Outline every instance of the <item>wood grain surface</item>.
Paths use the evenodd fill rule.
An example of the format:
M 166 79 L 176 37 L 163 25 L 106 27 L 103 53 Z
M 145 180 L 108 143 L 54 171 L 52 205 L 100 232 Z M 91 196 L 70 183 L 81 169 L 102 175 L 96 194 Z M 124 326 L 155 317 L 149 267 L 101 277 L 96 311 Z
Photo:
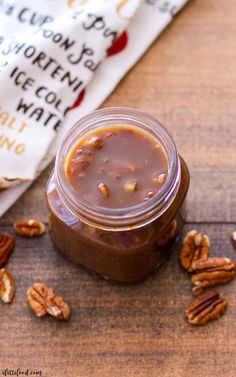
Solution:
M 7 266 L 15 277 L 17 290 L 13 305 L 0 304 L 0 375 L 5 368 L 13 369 L 24 368 L 42 370 L 42 376 L 57 377 L 67 376 L 78 377 L 210 377 L 236 377 L 236 281 L 218 289 L 230 300 L 226 315 L 204 327 L 193 327 L 186 323 L 183 313 L 191 298 L 191 287 L 189 277 L 178 265 L 178 246 L 170 259 L 161 269 L 143 281 L 132 285 L 121 285 L 106 281 L 82 268 L 75 267 L 53 248 L 48 233 L 40 239 L 28 240 L 17 237 L 14 252 Z M 236 252 L 230 244 L 229 233 L 236 228 L 236 41 L 236 0 L 191 0 L 170 26 L 129 73 L 103 106 L 123 105 L 139 108 L 158 118 L 172 133 L 180 152 L 187 162 L 191 172 L 191 183 L 187 204 L 187 221 L 184 232 L 194 228 L 209 234 L 212 242 L 212 255 L 228 256 L 236 260 Z M 36 318 L 26 303 L 26 289 L 37 281 L 45 282 L 65 297 L 73 312 L 69 323 L 60 323 L 50 318 Z M 39 218 L 47 223 L 47 213 L 45 205 L 45 187 L 52 165 L 0 220 L 0 230 L 12 232 L 12 222 L 23 217 Z

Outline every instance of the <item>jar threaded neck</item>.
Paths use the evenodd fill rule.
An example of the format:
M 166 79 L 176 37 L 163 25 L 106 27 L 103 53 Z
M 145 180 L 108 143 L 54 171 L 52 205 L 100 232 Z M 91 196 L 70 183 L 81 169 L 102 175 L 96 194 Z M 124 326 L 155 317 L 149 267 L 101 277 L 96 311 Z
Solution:
M 149 223 L 160 216 L 172 203 L 178 190 L 180 182 L 180 162 L 174 142 L 167 130 L 154 118 L 138 110 L 122 107 L 104 108 L 96 111 L 80 119 L 72 128 L 64 140 L 57 154 L 55 168 L 55 176 L 58 193 L 62 201 L 73 215 L 82 221 L 98 228 L 109 230 L 128 230 L 141 227 Z M 132 125 L 140 128 L 153 136 L 161 145 L 164 149 L 167 157 L 168 165 L 168 172 L 166 181 L 161 189 L 154 197 L 143 203 L 130 207 L 119 209 L 104 208 L 93 205 L 82 200 L 70 185 L 66 177 L 65 166 L 66 157 L 78 140 L 89 132 L 95 130 L 117 124 Z

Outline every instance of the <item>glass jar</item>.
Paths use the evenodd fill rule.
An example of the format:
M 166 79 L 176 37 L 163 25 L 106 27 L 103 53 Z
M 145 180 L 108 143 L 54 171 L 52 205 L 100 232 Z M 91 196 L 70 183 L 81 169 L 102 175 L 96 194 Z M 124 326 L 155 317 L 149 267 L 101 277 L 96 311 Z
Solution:
M 178 154 L 173 140 L 167 130 L 154 118 L 137 110 L 128 108 L 105 108 L 94 112 L 83 118 L 74 125 L 65 138 L 57 154 L 55 168 L 50 177 L 47 188 L 47 202 L 49 213 L 49 225 L 51 237 L 56 247 L 66 255 L 70 260 L 87 268 L 107 278 L 122 282 L 131 282 L 142 278 L 160 266 L 163 261 L 169 256 L 183 224 L 183 207 L 189 184 L 189 174 L 186 164 Z M 65 169 L 65 161 L 68 154 L 80 139 L 90 131 L 122 124 L 138 127 L 155 137 L 165 150 L 168 162 L 168 172 L 166 181 L 159 192 L 149 200 L 135 206 L 121 209 L 101 208 L 83 201 L 70 185 L 67 179 Z

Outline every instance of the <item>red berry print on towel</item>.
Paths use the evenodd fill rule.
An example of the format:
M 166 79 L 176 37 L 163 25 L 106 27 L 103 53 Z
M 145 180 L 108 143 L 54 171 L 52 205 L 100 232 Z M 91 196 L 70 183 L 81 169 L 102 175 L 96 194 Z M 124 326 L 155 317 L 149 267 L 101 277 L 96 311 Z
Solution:
M 79 107 L 85 96 L 85 89 L 83 89 L 80 93 L 78 97 L 72 106 L 71 106 L 70 110 L 72 110 L 78 107 Z
M 128 41 L 128 35 L 126 31 L 124 31 L 114 42 L 112 46 L 107 50 L 107 55 L 108 57 L 116 54 L 119 53 L 124 50 L 127 45 Z

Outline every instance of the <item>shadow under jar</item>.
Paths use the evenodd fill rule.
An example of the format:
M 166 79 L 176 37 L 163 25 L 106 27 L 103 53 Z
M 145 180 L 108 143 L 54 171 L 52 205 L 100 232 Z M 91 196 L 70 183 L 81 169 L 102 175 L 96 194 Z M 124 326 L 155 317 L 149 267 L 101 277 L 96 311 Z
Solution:
M 106 108 L 94 112 L 80 120 L 68 133 L 57 154 L 54 170 L 49 180 L 47 188 L 47 201 L 49 212 L 49 224 L 51 237 L 56 247 L 72 261 L 85 267 L 107 278 L 122 282 L 132 282 L 140 279 L 160 266 L 169 255 L 183 225 L 183 207 L 189 184 L 189 174 L 186 164 L 178 154 L 173 140 L 165 128 L 154 118 L 137 110 L 126 108 Z

